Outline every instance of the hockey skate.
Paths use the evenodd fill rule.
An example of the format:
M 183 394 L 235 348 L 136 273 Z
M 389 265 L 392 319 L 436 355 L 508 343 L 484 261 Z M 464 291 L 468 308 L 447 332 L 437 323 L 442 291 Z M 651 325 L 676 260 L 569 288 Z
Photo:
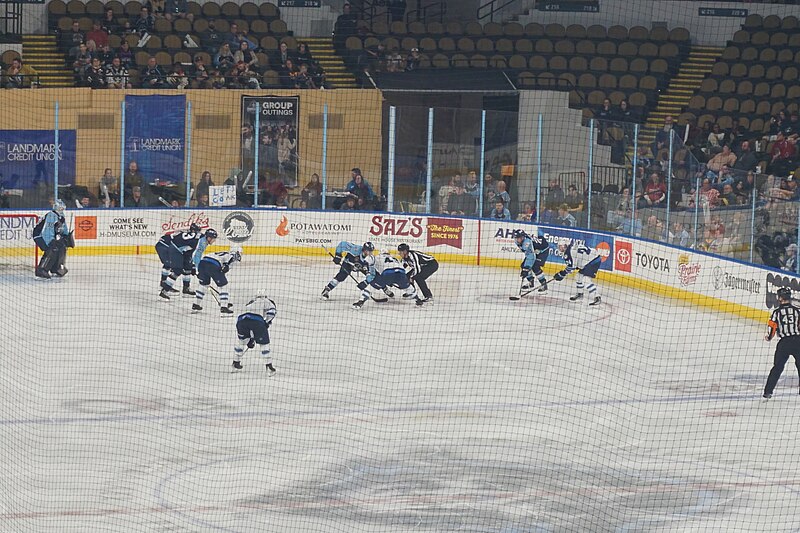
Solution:
M 243 368 L 240 361 L 233 361 L 232 368 L 235 370 L 242 370 Z
M 186 297 L 194 297 L 197 291 L 191 290 L 188 286 L 184 286 L 182 292 L 183 296 Z
M 385 295 L 389 298 L 394 298 L 394 292 L 387 288 L 384 288 L 383 291 Z
M 162 289 L 162 293 L 163 292 L 167 294 L 172 293 L 177 293 L 181 292 L 179 291 L 165 282 L 162 282 L 160 285 Z
M 232 304 L 228 304 L 227 306 L 220 307 L 220 315 L 223 317 L 233 316 Z
M 35 275 L 37 278 L 44 279 L 51 279 L 51 275 L 45 270 L 43 268 L 39 268 L 37 267 L 35 271 Z
M 198 312 L 203 310 L 202 306 L 197 303 L 193 303 L 192 306 L 192 311 L 194 312 Z
M 570 301 L 575 302 L 580 300 L 583 298 L 583 294 L 584 293 L 580 292 L 574 295 L 569 298 Z
M 532 289 L 532 284 L 528 279 L 524 280 L 521 286 L 520 290 L 524 292 L 525 291 Z
M 357 301 L 352 304 L 352 308 L 357 310 L 361 309 L 366 301 L 365 299 L 362 299 Z
M 589 306 L 596 306 L 600 304 L 601 302 L 601 298 L 600 296 L 596 296 L 593 300 L 593 301 L 589 303 Z
M 411 299 L 416 297 L 416 291 L 412 291 L 414 292 L 407 292 L 402 295 L 402 298 L 405 299 Z
M 425 297 L 421 298 L 418 297 L 416 300 L 416 304 L 417 306 L 421 306 L 425 304 L 427 302 L 432 301 L 432 297 L 430 298 Z
M 277 371 L 272 364 L 273 363 L 269 363 L 265 365 L 267 371 L 268 377 L 271 377 L 275 375 Z
M 159 297 L 165 300 L 170 300 L 170 298 L 166 291 L 166 289 L 162 289 L 159 294 Z
M 327 287 L 325 287 L 322 292 L 320 296 L 321 299 L 324 300 L 328 300 L 329 298 L 330 289 Z
M 764 400 L 768 400 L 772 398 L 772 393 L 764 393 L 763 396 Z
M 63 265 L 61 265 L 55 270 L 50 273 L 58 277 L 63 277 L 68 273 L 68 269 Z

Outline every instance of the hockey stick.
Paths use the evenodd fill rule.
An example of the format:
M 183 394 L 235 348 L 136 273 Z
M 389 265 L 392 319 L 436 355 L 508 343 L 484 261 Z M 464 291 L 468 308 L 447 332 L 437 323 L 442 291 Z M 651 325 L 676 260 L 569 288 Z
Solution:
M 173 207 L 171 204 L 166 201 L 163 197 L 159 196 L 158 199 L 164 206 L 169 207 Z
M 324 245 L 321 245 L 331 258 L 335 259 L 336 256 L 330 252 L 328 248 Z M 351 270 L 349 271 L 348 272 L 348 276 L 357 284 L 361 283 L 352 275 L 352 270 Z
M 523 290 L 522 286 L 525 280 L 521 282 L 519 294 L 515 296 L 510 296 L 509 300 L 513 301 L 517 301 L 535 291 L 539 290 L 543 287 L 547 287 L 551 282 L 555 281 L 555 278 L 549 278 L 551 279 L 546 279 L 544 283 L 539 285 L 539 287 L 532 287 L 527 290 Z

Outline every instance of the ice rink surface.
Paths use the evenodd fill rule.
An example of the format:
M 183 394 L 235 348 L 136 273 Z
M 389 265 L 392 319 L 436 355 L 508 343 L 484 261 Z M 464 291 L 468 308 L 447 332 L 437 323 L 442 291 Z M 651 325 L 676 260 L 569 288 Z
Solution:
M 232 297 L 237 309 L 259 288 L 268 288 L 279 309 L 270 333 L 277 375 L 269 379 L 257 354 L 245 354 L 242 373 L 230 373 L 236 321 L 219 317 L 209 297 L 203 314 L 189 314 L 191 299 L 158 300 L 158 264 L 153 256 L 75 259 L 66 280 L 37 283 L 29 271 L 3 271 L 0 282 L 5 297 L 3 359 L 0 376 L 0 531 L 450 532 L 615 532 L 800 531 L 800 399 L 795 368 L 790 362 L 771 402 L 760 398 L 775 346 L 762 341 L 765 326 L 600 283 L 604 304 L 597 308 L 567 301 L 575 286 L 571 277 L 545 295 L 510 303 L 519 283 L 516 271 L 445 264 L 431 281 L 436 303 L 418 308 L 408 301 L 368 302 L 360 312 L 349 308 L 359 293 L 349 279 L 324 303 L 317 296 L 337 267 L 323 258 L 248 257 L 230 272 Z

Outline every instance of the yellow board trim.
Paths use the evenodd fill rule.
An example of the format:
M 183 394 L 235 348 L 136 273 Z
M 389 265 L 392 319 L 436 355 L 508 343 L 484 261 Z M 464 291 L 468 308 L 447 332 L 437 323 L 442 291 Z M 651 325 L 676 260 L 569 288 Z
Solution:
M 657 296 L 674 299 L 716 312 L 721 312 L 764 323 L 769 319 L 769 312 L 730 302 L 717 298 L 701 295 L 682 289 L 647 280 L 601 270 L 597 277 L 604 282 L 650 293 Z M 155 255 L 154 246 L 88 246 L 82 245 L 68 251 L 71 256 L 94 256 Z M 324 248 L 284 246 L 243 246 L 244 255 L 317 257 L 328 256 Z M 477 256 L 451 253 L 436 253 L 436 259 L 444 263 L 501 268 L 519 268 L 519 260 L 502 259 L 482 257 L 479 264 Z M 0 257 L 29 257 L 32 246 L 25 248 L 0 248 Z M 549 264 L 543 269 L 551 275 L 560 269 L 555 265 Z M 227 250 L 227 247 L 211 246 L 211 251 Z

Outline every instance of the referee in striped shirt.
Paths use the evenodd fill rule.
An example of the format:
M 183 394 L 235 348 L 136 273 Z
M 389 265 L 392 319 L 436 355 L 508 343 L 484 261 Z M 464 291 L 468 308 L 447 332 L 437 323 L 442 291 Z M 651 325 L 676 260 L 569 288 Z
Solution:
M 436 260 L 433 256 L 417 251 L 411 250 L 407 244 L 401 243 L 397 249 L 403 261 L 404 265 L 408 270 L 409 281 L 416 284 L 422 293 L 422 298 L 417 298 L 417 305 L 421 305 L 425 302 L 432 300 L 433 296 L 427 284 L 426 280 L 437 271 L 439 266 Z
M 790 356 L 794 356 L 796 367 L 800 376 L 800 309 L 791 304 L 792 296 L 790 289 L 783 287 L 777 291 L 779 307 L 773 311 L 768 323 L 769 329 L 765 338 L 768 342 L 777 334 L 779 339 L 774 358 L 774 364 L 769 374 L 763 396 L 767 399 L 771 398 L 776 385 Z

